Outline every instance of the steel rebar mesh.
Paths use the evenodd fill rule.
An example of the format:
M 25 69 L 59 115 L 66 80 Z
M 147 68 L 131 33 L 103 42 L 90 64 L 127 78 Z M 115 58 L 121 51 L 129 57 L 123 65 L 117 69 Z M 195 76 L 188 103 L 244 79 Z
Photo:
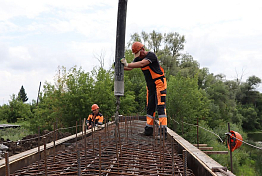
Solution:
M 148 137 L 141 134 L 144 129 L 145 122 L 137 120 L 132 120 L 119 123 L 119 132 L 115 136 L 115 125 L 111 125 L 107 127 L 95 132 L 84 140 L 84 139 L 65 148 L 65 150 L 56 152 L 55 156 L 51 155 L 47 156 L 47 165 L 44 158 L 41 160 L 19 170 L 12 174 L 12 176 L 21 175 L 46 175 L 50 176 L 61 175 L 118 175 L 171 175 L 173 170 L 174 175 L 182 176 L 184 172 L 183 160 L 177 153 L 175 149 L 175 143 L 173 147 L 170 141 L 166 140 L 157 140 L 152 136 Z M 191 170 L 187 168 L 187 176 L 194 176 Z M 45 173 L 45 168 L 47 168 L 47 173 Z M 84 141 L 86 141 L 86 146 L 84 142 Z M 172 164 L 172 160 L 175 162 Z

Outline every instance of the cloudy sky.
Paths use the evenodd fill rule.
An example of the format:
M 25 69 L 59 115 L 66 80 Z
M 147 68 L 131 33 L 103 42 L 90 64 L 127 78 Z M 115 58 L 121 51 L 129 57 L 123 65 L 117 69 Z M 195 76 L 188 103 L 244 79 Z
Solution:
M 7 104 L 12 94 L 17 94 L 23 84 L 30 103 L 32 99 L 36 100 L 40 81 L 53 83 L 54 77 L 59 66 L 64 66 L 68 69 L 74 66 L 81 67 L 86 71 L 91 71 L 93 67 L 98 66 L 99 62 L 96 58 L 103 57 L 106 69 L 113 63 L 115 52 L 116 29 L 117 19 L 118 0 L 76 0 L 72 1 L 66 0 L 0 0 L 0 105 Z M 186 40 L 184 52 L 193 56 L 199 63 L 201 68 L 205 67 L 209 68 L 210 73 L 226 75 L 226 79 L 231 80 L 242 77 L 244 82 L 249 76 L 254 75 L 262 79 L 261 69 L 262 65 L 262 1 L 258 0 L 245 1 L 241 0 L 222 0 L 218 1 L 202 0 L 185 0 L 181 1 L 169 0 L 129 0 L 127 6 L 126 33 L 126 42 L 128 42 L 132 33 L 145 31 L 149 33 L 154 30 L 161 33 L 176 32 L 185 36 Z

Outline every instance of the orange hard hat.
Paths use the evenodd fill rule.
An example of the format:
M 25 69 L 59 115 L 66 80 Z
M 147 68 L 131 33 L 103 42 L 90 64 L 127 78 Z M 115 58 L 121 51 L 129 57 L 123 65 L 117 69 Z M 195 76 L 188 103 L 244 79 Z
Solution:
M 91 107 L 92 111 L 98 109 L 100 107 L 96 104 L 93 104 Z
M 135 54 L 139 52 L 144 46 L 142 43 L 138 42 L 134 42 L 132 46 L 132 52 Z

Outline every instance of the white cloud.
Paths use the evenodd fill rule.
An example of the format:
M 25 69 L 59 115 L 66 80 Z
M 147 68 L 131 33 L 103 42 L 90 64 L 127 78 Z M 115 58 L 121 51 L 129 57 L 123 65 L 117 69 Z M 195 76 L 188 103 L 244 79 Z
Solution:
M 73 1 L 65 0 L 40 0 L 36 1 L 30 0 L 19 1 L 15 0 L 1 0 L 0 13 L 0 80 L 1 84 L 0 103 L 3 98 L 6 104 L 10 94 L 18 92 L 23 84 L 30 99 L 36 99 L 39 83 L 43 84 L 45 80 L 52 81 L 58 66 L 64 66 L 69 69 L 75 65 L 80 66 L 86 71 L 90 71 L 95 66 L 99 65 L 97 58 L 103 57 L 107 68 L 111 66 L 115 56 L 115 49 L 118 0 L 106 0 L 87 1 L 77 0 Z M 217 74 L 222 73 L 226 75 L 228 79 L 233 79 L 244 70 L 245 78 L 252 75 L 261 76 L 260 67 L 261 63 L 262 33 L 262 23 L 260 19 L 262 12 L 262 3 L 257 0 L 246 1 L 240 0 L 225 1 L 227 0 L 215 1 L 202 0 L 198 1 L 187 0 L 183 1 L 162 0 L 161 2 L 149 0 L 133 0 L 127 2 L 126 37 L 126 44 L 129 40 L 132 33 L 145 31 L 149 33 L 154 30 L 161 33 L 170 32 L 177 32 L 181 35 L 186 35 L 185 52 L 190 54 L 199 62 L 201 67 L 208 67 L 211 73 Z

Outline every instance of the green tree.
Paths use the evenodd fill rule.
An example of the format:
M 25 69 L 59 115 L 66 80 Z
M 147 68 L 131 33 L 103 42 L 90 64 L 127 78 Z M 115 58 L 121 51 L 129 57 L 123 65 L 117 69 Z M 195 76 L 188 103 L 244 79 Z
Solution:
M 23 86 L 24 85 L 22 85 L 20 90 L 18 94 L 18 99 L 24 102 L 26 102 L 28 100 L 27 95 L 25 92 L 25 90 Z
M 181 124 L 177 130 L 181 131 L 182 125 L 182 121 L 188 123 L 192 124 L 196 124 L 197 118 L 202 119 L 208 120 L 209 116 L 209 101 L 203 91 L 198 89 L 198 83 L 197 85 L 198 80 L 197 75 L 193 78 L 183 76 L 179 74 L 176 76 L 170 76 L 170 77 L 167 83 L 168 84 L 167 91 L 167 110 L 168 116 L 173 118 L 177 121 L 181 121 Z M 190 126 L 184 126 L 184 131 L 186 131 L 186 139 L 195 138 L 195 128 L 190 128 Z M 172 123 L 169 124 L 172 125 Z
M 180 69 L 180 74 L 185 77 L 192 77 L 198 73 L 199 71 L 199 63 L 197 61 L 193 60 L 193 57 L 191 55 L 187 54 L 182 54 L 181 56 L 179 65 L 178 65 Z
M 5 104 L 1 106 L 0 107 L 0 121 L 7 121 L 8 117 L 8 116 L 10 113 L 10 106 L 6 104 Z
M 40 101 L 37 109 L 35 109 L 35 118 L 31 120 L 31 125 L 33 130 L 36 130 L 38 126 L 44 126 L 47 128 L 52 128 L 54 122 L 59 122 L 59 126 L 71 126 L 75 125 L 76 121 L 83 119 L 88 116 L 92 102 L 92 96 L 93 90 L 94 80 L 89 73 L 85 73 L 81 68 L 77 69 L 76 66 L 68 70 L 65 67 L 59 68 L 55 77 L 54 85 L 45 82 L 43 91 L 40 95 Z M 38 118 L 41 117 L 41 119 Z
M 157 32 L 153 30 L 152 33 L 149 34 L 148 47 L 149 50 L 153 50 L 153 52 L 157 54 L 159 52 L 161 44 L 163 39 L 163 35 L 162 34 Z
M 256 106 L 256 103 L 259 98 L 259 94 L 260 94 L 256 89 L 259 85 L 261 83 L 261 79 L 255 76 L 251 76 L 245 81 L 247 82 L 241 83 L 239 91 L 238 91 L 236 96 L 238 101 L 242 103 L 240 104 L 249 104 L 251 103 Z
M 16 97 L 14 93 L 11 97 L 11 100 L 9 102 L 9 109 L 7 106 L 4 110 L 5 117 L 8 123 L 14 123 L 18 121 L 21 121 L 30 119 L 32 116 L 31 109 L 29 104 L 25 104 Z
M 178 56 L 180 51 L 184 49 L 185 37 L 184 35 L 179 35 L 176 31 L 175 33 L 171 32 L 169 33 L 165 33 L 164 36 L 165 46 L 164 46 L 166 50 L 168 50 L 171 54 L 171 56 Z
M 259 129 L 261 128 L 261 124 L 258 123 L 258 115 L 255 108 L 251 105 L 246 105 L 240 106 L 239 104 L 238 109 L 241 114 L 242 114 L 243 118 L 243 122 L 242 127 L 247 130 L 252 130 Z

